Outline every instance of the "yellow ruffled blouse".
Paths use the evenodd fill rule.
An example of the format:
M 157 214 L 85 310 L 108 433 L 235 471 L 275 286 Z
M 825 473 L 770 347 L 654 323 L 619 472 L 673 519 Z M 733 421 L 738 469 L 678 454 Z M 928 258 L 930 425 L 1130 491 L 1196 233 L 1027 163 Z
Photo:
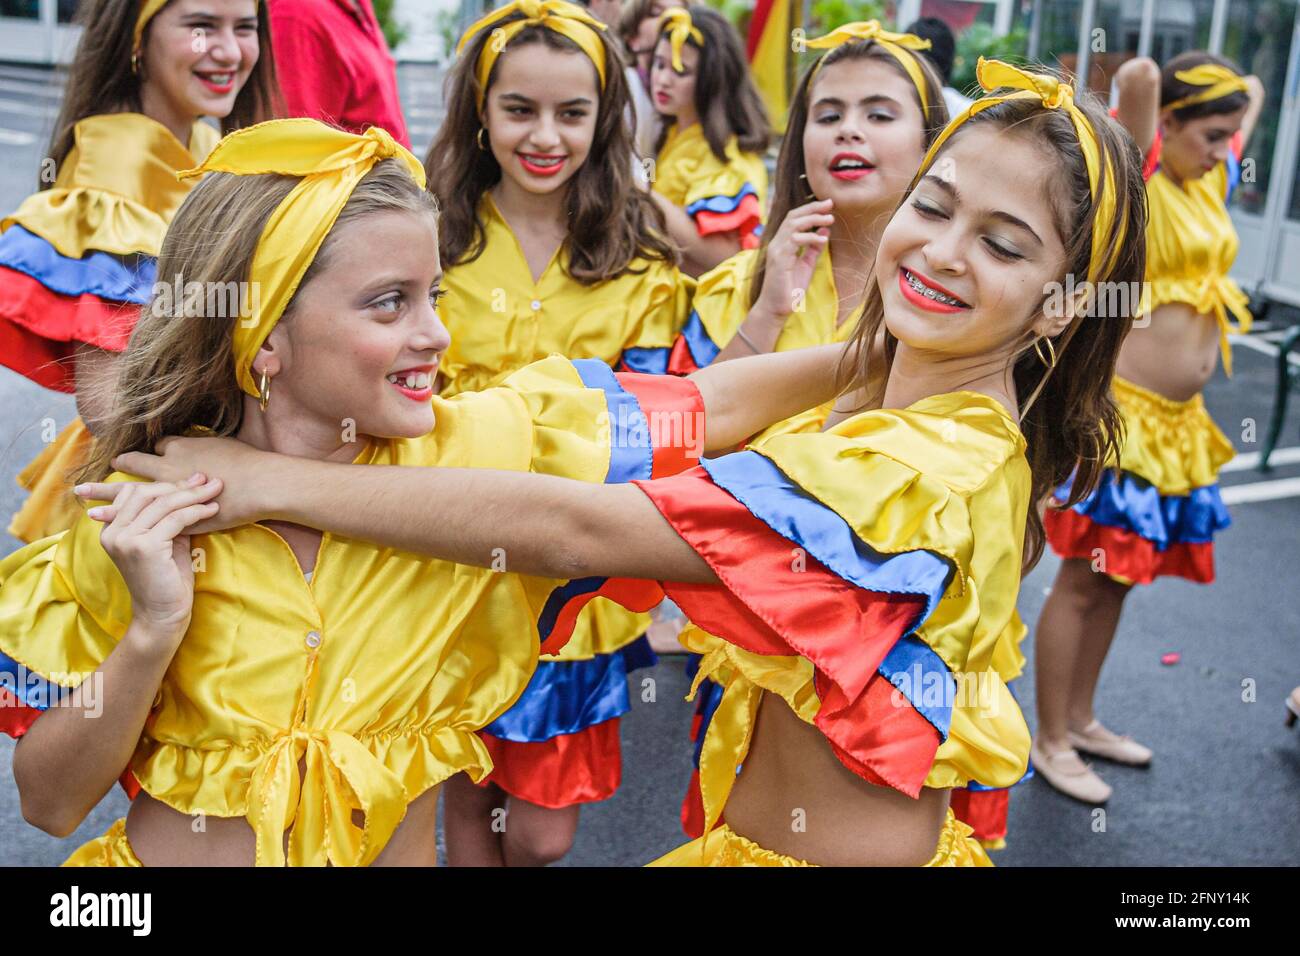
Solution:
M 477 259 L 446 268 L 444 287 L 448 294 L 439 309 L 453 340 L 440 365 L 444 382 L 442 396 L 494 386 L 515 370 L 554 352 L 572 358 L 595 358 L 630 371 L 665 373 L 670 350 L 687 319 L 695 283 L 669 262 L 635 259 L 631 272 L 592 286 L 583 285 L 568 275 L 563 247 L 559 249 L 535 283 L 520 244 L 489 194 L 485 194 L 478 210 L 486 235 L 483 252 Z
M 724 151 L 727 161 L 720 161 L 712 151 L 699 122 L 682 130 L 672 125 L 656 158 L 651 179 L 653 189 L 675 205 L 682 207 L 693 217 L 701 234 L 739 230 L 743 248 L 756 248 L 767 209 L 768 175 L 761 155 L 740 151 L 735 136 L 730 138 Z
M 92 115 L 74 126 L 74 145 L 61 165 L 53 188 L 32 194 L 0 224 L 0 232 L 16 224 L 46 240 L 62 255 L 76 259 L 96 251 L 123 256 L 158 256 L 167 227 L 194 183 L 178 181 L 175 173 L 198 166 L 219 141 L 220 132 L 202 121 L 193 124 L 188 146 L 183 146 L 165 126 L 140 113 Z M 78 417 L 18 475 L 19 484 L 30 494 L 11 521 L 8 532 L 27 543 L 69 528 L 82 511 L 70 491 L 68 476 L 85 463 L 92 437 Z
M 257 865 L 365 865 L 376 859 L 415 798 L 456 772 L 481 780 L 493 764 L 476 732 L 506 710 L 527 686 L 538 658 L 537 618 L 557 582 L 450 563 L 326 533 L 309 583 L 284 539 L 263 526 L 250 525 L 191 538 L 198 567 L 191 624 L 164 678 L 130 767 L 144 790 L 180 812 L 246 818 L 256 833 Z M 604 390 L 584 387 L 572 364 L 557 355 L 522 370 L 500 388 L 435 401 L 436 431 L 418 440 L 376 440 L 355 459 L 360 464 L 507 469 L 602 482 L 611 464 Z M 131 618 L 130 594 L 99 541 L 100 525 L 84 516 L 66 533 L 28 545 L 0 563 L 0 651 L 28 670 L 69 688 L 100 666 L 124 634 Z M 352 810 L 364 812 L 364 827 L 353 825 Z M 291 827 L 287 860 L 281 834 Z
M 940 598 L 913 634 L 939 657 L 956 684 L 947 731 L 924 778 L 924 787 L 953 789 L 975 781 L 990 787 L 1009 787 L 1021 779 L 1027 767 L 1031 735 L 1007 683 L 1020 673 L 1024 660 L 1017 645 L 1024 632 L 1016 612 L 1031 479 L 1023 436 L 1009 414 L 994 400 L 969 391 L 929 397 L 903 410 L 865 411 L 823 433 L 778 435 L 752 446 L 807 496 L 836 514 L 862 543 L 885 557 L 923 549 L 946 560 L 953 570 Z M 703 656 L 694 687 L 707 677 L 724 686 L 724 695 L 708 727 L 700 759 L 700 784 L 708 832 L 721 815 L 745 755 L 763 691 L 780 695 L 800 719 L 816 722 L 823 698 L 813 662 L 801 655 L 757 654 L 729 642 L 723 628 L 713 633 L 696 626 L 683 631 L 683 644 Z M 890 768 L 892 756 L 887 752 L 852 756 Z M 828 645 L 820 650 L 833 662 L 852 649 Z M 763 519 L 788 537 L 783 520 L 768 512 Z M 763 617 L 763 610 L 746 597 L 746 603 Z
M 1227 208 L 1227 200 L 1237 175 L 1237 159 L 1234 153 L 1229 162 L 1220 163 L 1207 174 L 1179 185 L 1159 167 L 1147 180 L 1149 216 L 1146 232 L 1147 250 L 1146 280 L 1139 314 L 1146 314 L 1169 302 L 1185 302 L 1202 314 L 1214 316 L 1219 325 L 1225 373 L 1232 374 L 1228 333 L 1249 331 L 1252 323 L 1248 298 L 1229 274 L 1239 249 L 1239 240 Z M 1234 327 L 1229 315 L 1239 323 Z

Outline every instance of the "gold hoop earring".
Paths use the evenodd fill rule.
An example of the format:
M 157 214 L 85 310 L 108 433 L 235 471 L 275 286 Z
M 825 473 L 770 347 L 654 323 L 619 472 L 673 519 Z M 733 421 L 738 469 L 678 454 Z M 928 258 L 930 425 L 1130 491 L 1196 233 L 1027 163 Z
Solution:
M 137 51 L 132 53 L 131 60 L 131 68 L 133 75 L 139 75 L 139 53 Z
M 476 141 L 480 151 L 487 151 L 487 148 L 484 143 L 483 138 L 483 134 L 486 132 L 485 127 L 481 127 L 476 135 Z
M 259 406 L 261 411 L 265 412 L 270 400 L 270 381 L 265 370 L 261 374 L 259 386 Z
M 1052 342 L 1050 338 L 1044 335 L 1035 340 L 1034 345 L 1034 349 L 1040 361 L 1049 371 L 1055 369 L 1057 362 L 1057 356 Z M 1043 356 L 1041 344 L 1046 343 L 1050 356 L 1050 361 Z

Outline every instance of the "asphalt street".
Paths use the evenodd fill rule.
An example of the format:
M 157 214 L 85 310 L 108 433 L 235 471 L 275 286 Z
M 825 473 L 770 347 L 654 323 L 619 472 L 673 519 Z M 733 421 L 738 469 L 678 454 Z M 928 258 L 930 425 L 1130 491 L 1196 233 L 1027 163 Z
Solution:
M 1102 815 L 1055 792 L 1040 780 L 1027 781 L 1012 794 L 1010 846 L 994 856 L 999 865 L 1145 866 L 1294 864 L 1300 845 L 1300 733 L 1283 728 L 1283 699 L 1300 678 L 1300 397 L 1295 398 L 1276 467 L 1266 475 L 1253 468 L 1273 401 L 1276 342 L 1288 317 L 1279 315 L 1235 349 L 1236 374 L 1230 382 L 1219 374 L 1206 391 L 1208 408 L 1240 453 L 1222 479 L 1234 524 L 1215 544 L 1219 580 L 1210 587 L 1165 580 L 1132 596 L 1100 684 L 1099 714 L 1107 725 L 1148 744 L 1157 754 L 1150 770 L 1096 764 L 1116 793 Z M 562 865 L 639 865 L 683 842 L 676 815 L 690 769 L 688 687 L 680 659 L 666 659 L 654 668 L 631 676 L 633 711 L 623 720 L 624 784 L 614 799 L 585 809 L 575 848 Z M 0 207 L 8 212 L 32 190 L 61 92 L 53 74 L 0 66 Z M 0 515 L 9 516 L 22 501 L 13 476 L 40 451 L 43 433 L 66 424 L 76 412 L 72 401 L 0 368 Z M 11 772 L 12 742 L 0 739 L 0 865 L 54 865 L 125 812 L 126 798 L 115 788 L 68 839 L 57 840 L 23 822 Z M 403 67 L 399 77 L 417 153 L 423 154 L 441 116 L 437 74 L 429 67 Z M 1033 726 L 1032 629 L 1058 566 L 1050 553 L 1024 582 L 1018 606 L 1032 633 L 1025 645 L 1031 664 L 1017 691 Z M 0 534 L 0 555 L 19 545 Z M 1161 663 L 1169 651 L 1181 655 L 1175 665 Z

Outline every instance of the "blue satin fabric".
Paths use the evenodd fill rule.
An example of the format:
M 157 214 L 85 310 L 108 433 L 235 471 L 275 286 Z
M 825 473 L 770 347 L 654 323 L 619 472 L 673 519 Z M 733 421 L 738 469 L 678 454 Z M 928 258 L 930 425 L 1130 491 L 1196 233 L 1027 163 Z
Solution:
M 724 687 L 711 679 L 706 678 L 697 689 L 696 698 L 696 713 L 700 718 L 698 732 L 693 744 L 693 765 L 698 771 L 703 746 L 709 725 L 724 695 Z M 685 669 L 688 680 L 693 683 L 702 659 L 701 655 L 689 654 L 687 660 Z
M 653 450 L 648 422 L 635 396 L 623 388 L 612 369 L 602 361 L 594 359 L 576 359 L 571 361 L 585 386 L 604 391 L 609 421 L 611 459 L 605 483 L 623 483 L 636 479 L 649 480 L 652 474 Z
M 767 458 L 753 451 L 745 451 L 699 462 L 712 480 L 778 534 L 796 544 L 836 575 L 865 590 L 881 593 L 920 595 L 926 597 L 926 607 L 907 634 L 929 615 L 947 587 L 951 571 L 948 561 L 923 549 L 894 555 L 881 555 L 860 539 L 840 516 L 804 491 Z
M 655 665 L 658 659 L 643 636 L 618 651 L 583 661 L 541 661 L 523 694 L 510 709 L 484 728 L 484 732 L 501 739 L 517 742 L 539 742 L 564 734 L 572 734 L 622 715 L 630 709 L 627 678 L 630 671 Z
M 88 294 L 113 301 L 145 305 L 150 301 L 156 278 L 156 262 L 152 257 L 138 256 L 133 266 L 108 253 L 94 251 L 79 259 L 62 256 L 48 241 L 14 224 L 0 236 L 0 265 L 32 277 L 54 293 L 73 297 Z
M 722 349 L 712 340 L 705 328 L 697 312 L 692 309 L 681 334 L 685 340 L 692 359 L 698 368 L 703 368 L 712 363 Z
M 753 185 L 746 182 L 738 193 L 733 196 L 719 195 L 706 197 L 689 204 L 684 208 L 687 214 L 693 216 L 701 211 L 705 211 L 716 214 L 726 214 L 734 211 L 747 196 L 754 196 L 757 200 L 757 191 Z
M 6 655 L 0 652 L 0 689 L 8 690 L 21 705 L 43 711 L 47 709 L 54 695 L 68 693 L 67 689 L 50 683 L 46 678 L 30 670 Z
M 1195 544 L 1211 542 L 1215 534 L 1232 524 L 1217 484 L 1194 489 L 1187 496 L 1161 496 L 1155 487 L 1138 476 L 1110 469 L 1105 472 L 1099 487 L 1090 495 L 1071 508 L 1096 523 L 1133 532 L 1153 543 L 1160 552 L 1179 543 Z M 1059 501 L 1065 501 L 1073 482 L 1071 477 L 1054 494 Z
M 938 654 L 916 636 L 908 635 L 898 641 L 879 665 L 878 670 L 940 734 L 941 740 L 947 740 L 957 688 L 956 680 Z
M 667 373 L 671 352 L 671 347 L 630 347 L 623 351 L 621 357 L 621 365 L 629 371 L 641 373 L 662 375 Z

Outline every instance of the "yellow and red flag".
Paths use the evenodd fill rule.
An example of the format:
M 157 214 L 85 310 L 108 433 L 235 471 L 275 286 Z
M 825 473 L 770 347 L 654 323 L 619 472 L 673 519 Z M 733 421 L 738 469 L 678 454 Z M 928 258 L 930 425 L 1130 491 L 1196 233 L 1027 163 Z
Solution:
M 773 129 L 780 133 L 785 131 L 788 102 L 787 82 L 789 58 L 791 51 L 791 0 L 757 0 L 747 37 L 747 55 L 756 84 L 768 110 Z

